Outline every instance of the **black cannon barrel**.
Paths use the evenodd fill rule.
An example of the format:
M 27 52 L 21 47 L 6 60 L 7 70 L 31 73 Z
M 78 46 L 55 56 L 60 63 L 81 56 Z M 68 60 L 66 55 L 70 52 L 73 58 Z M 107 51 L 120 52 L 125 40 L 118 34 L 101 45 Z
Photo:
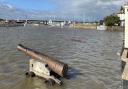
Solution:
M 34 59 L 40 60 L 42 62 L 48 64 L 49 68 L 54 72 L 61 76 L 61 77 L 65 77 L 67 73 L 68 69 L 68 65 L 59 61 L 54 59 L 54 58 L 49 57 L 49 56 L 36 51 L 32 49 L 26 47 L 20 44 L 17 46 L 17 49 L 23 52 L 27 55 L 33 58 Z

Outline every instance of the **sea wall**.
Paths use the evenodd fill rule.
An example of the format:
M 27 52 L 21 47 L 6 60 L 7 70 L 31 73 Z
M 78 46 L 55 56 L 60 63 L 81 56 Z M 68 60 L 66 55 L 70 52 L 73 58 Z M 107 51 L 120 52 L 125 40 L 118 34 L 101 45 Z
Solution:
M 77 29 L 97 29 L 97 25 L 95 24 L 88 24 L 79 23 L 75 24 L 71 24 L 70 27 Z
M 19 26 L 23 26 L 23 23 L 14 23 L 16 24 L 12 23 L 3 23 L 5 24 L 0 24 L 0 27 L 12 27 Z
M 124 31 L 124 27 L 120 26 L 107 26 L 107 29 L 105 30 L 112 31 Z

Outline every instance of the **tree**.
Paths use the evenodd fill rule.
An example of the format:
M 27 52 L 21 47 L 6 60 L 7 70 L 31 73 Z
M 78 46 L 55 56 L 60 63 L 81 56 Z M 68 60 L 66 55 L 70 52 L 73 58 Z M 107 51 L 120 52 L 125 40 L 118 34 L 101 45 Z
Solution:
M 2 17 L 1 19 L 0 17 L 0 21 L 3 21 Z
M 113 26 L 121 24 L 120 23 L 120 18 L 117 16 L 112 15 L 108 16 L 104 18 L 104 22 L 106 26 Z

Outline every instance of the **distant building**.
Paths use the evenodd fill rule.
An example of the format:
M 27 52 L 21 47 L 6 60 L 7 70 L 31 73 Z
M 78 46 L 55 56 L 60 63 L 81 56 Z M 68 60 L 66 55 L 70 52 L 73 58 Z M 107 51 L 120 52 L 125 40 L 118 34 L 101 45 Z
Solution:
M 121 6 L 120 12 L 118 13 L 117 14 L 117 15 L 120 19 L 120 26 L 124 26 L 125 24 L 125 14 L 124 7 Z
M 48 25 L 53 26 L 61 27 L 65 26 L 66 22 L 64 21 L 55 21 L 49 20 L 48 23 Z
M 125 15 L 124 6 L 121 6 L 120 11 L 117 12 L 112 15 L 114 15 L 118 16 L 120 19 L 120 26 L 125 26 Z
M 53 20 L 52 22 L 51 18 L 48 22 L 49 25 L 52 25 Z
M 7 19 L 4 21 L 7 23 L 10 21 Z

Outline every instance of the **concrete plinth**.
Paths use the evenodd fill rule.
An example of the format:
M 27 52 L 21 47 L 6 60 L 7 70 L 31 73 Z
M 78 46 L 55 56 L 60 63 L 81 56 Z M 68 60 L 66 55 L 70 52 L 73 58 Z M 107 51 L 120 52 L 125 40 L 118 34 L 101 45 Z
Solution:
M 125 62 L 125 65 L 123 65 L 124 67 L 122 75 L 122 79 L 127 80 L 128 80 L 128 49 L 124 49 L 124 50 L 121 57 L 122 61 Z

